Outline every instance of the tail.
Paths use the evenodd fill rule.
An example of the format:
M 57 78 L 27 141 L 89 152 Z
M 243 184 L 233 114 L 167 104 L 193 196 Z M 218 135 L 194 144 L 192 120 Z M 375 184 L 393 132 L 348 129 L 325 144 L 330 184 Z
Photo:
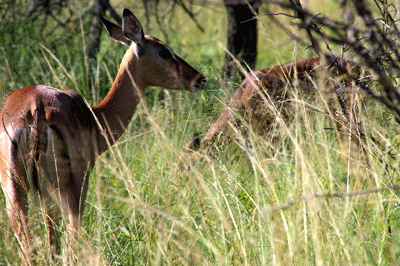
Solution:
M 11 136 L 11 158 L 15 173 L 21 177 L 26 177 L 29 185 L 36 189 L 39 189 L 39 184 L 37 167 L 36 163 L 40 157 L 38 152 L 40 144 L 40 132 L 43 127 L 41 124 L 42 119 L 44 116 L 44 107 L 42 103 L 36 106 L 36 110 L 29 110 L 22 119 L 24 120 L 20 125 L 15 128 L 13 133 Z

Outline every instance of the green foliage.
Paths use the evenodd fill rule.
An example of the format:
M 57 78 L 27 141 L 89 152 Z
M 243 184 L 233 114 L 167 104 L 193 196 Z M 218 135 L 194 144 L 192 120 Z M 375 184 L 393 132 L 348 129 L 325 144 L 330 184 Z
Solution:
M 368 102 L 360 119 L 367 133 L 379 140 L 382 148 L 366 141 L 361 150 L 332 129 L 331 118 L 322 113 L 313 112 L 301 105 L 296 116 L 294 126 L 288 130 L 276 150 L 268 145 L 270 140 L 251 134 L 247 136 L 252 148 L 244 145 L 240 136 L 224 143 L 214 157 L 207 156 L 188 171 L 179 168 L 177 162 L 185 144 L 195 132 L 205 133 L 218 116 L 237 86 L 237 82 L 220 81 L 224 52 L 225 19 L 223 6 L 195 7 L 199 13 L 197 18 L 206 31 L 202 34 L 182 11 L 176 7 L 164 17 L 164 34 L 153 18 L 145 27 L 147 32 L 162 39 L 166 33 L 175 52 L 206 75 L 209 83 L 203 92 L 196 94 L 152 88 L 143 100 L 121 141 L 99 159 L 92 174 L 83 221 L 77 265 L 107 265 L 115 258 L 114 265 L 361 265 L 365 264 L 394 265 L 399 264 L 400 244 L 398 236 L 400 232 L 398 198 L 396 191 L 384 190 L 373 193 L 368 191 L 398 183 L 398 163 L 387 154 L 389 150 L 396 154 L 399 128 L 391 114 L 375 102 Z M 39 83 L 57 87 L 70 87 L 78 91 L 92 104 L 98 102 L 110 88 L 125 49 L 121 44 L 114 42 L 104 33 L 94 74 L 96 78 L 92 87 L 88 88 L 88 67 L 85 56 L 85 35 L 79 27 L 76 34 L 65 43 L 53 46 L 53 35 L 41 41 L 34 25 L 24 15 L 30 7 L 23 1 L 19 1 L 19 8 L 12 9 L 19 22 L 11 29 L 11 17 L 7 17 L 7 23 L 0 23 L 0 83 L 2 99 L 11 91 L 33 83 Z M 293 42 L 264 17 L 260 17 L 260 51 L 258 66 L 262 68 L 306 57 L 305 48 Z M 4 207 L 0 211 L 0 265 L 20 265 L 18 242 L 13 235 Z M 42 209 L 32 202 L 31 226 L 38 250 L 39 265 L 52 265 L 51 256 L 46 248 L 47 242 Z M 137 6 L 133 11 L 142 19 L 144 11 Z M 58 265 L 68 264 L 69 258 L 64 256 Z M 116 5 L 120 14 L 125 4 Z M 1 195 L 0 205 L 5 206 L 5 199 Z M 68 1 L 73 5 L 79 6 L 78 1 Z

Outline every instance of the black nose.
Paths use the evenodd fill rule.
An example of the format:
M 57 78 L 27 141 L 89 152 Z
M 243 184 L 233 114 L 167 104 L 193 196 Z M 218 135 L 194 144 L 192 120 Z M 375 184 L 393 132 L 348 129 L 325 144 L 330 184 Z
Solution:
M 207 80 L 202 74 L 201 77 L 200 75 L 197 81 L 197 84 L 199 84 L 199 87 L 202 89 L 205 87 Z
M 205 84 L 206 86 L 207 81 L 206 77 L 202 76 L 201 81 L 200 81 L 204 88 Z
M 191 92 L 196 92 L 200 91 L 205 87 L 207 79 L 201 74 L 199 74 L 197 78 L 192 82 L 192 88 Z

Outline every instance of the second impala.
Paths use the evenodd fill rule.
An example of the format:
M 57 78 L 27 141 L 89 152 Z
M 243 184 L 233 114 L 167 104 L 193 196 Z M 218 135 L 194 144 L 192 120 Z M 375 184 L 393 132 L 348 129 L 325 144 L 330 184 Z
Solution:
M 205 135 L 201 141 L 197 133 L 188 143 L 179 160 L 180 164 L 193 164 L 215 146 L 218 146 L 218 139 L 229 131 L 231 124 L 235 130 L 241 125 L 245 124 L 244 128 L 251 126 L 255 133 L 266 138 L 275 147 L 279 142 L 286 129 L 290 127 L 296 111 L 294 103 L 301 101 L 305 102 L 315 98 L 319 94 L 323 95 L 329 108 L 328 113 L 335 117 L 337 124 L 337 129 L 341 134 L 353 136 L 351 130 L 356 127 L 352 115 L 353 107 L 357 104 L 358 90 L 354 85 L 353 78 L 364 85 L 369 82 L 369 78 L 355 62 L 339 59 L 332 64 L 327 64 L 318 58 L 310 58 L 252 72 L 241 84 L 223 112 Z M 318 85 L 323 85 L 322 89 L 318 89 Z

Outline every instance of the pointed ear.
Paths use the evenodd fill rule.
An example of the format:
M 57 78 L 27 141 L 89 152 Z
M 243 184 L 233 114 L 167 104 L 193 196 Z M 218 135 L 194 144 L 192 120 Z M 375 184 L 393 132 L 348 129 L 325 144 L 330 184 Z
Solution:
M 144 36 L 142 26 L 138 19 L 137 19 L 129 9 L 124 9 L 123 14 L 123 23 L 122 30 L 126 38 L 134 42 L 139 46 L 141 45 L 144 39 Z
M 107 20 L 102 17 L 100 17 L 101 20 L 103 24 L 107 30 L 109 34 L 114 40 L 122 43 L 129 46 L 131 43 L 131 41 L 125 37 L 121 27 Z

